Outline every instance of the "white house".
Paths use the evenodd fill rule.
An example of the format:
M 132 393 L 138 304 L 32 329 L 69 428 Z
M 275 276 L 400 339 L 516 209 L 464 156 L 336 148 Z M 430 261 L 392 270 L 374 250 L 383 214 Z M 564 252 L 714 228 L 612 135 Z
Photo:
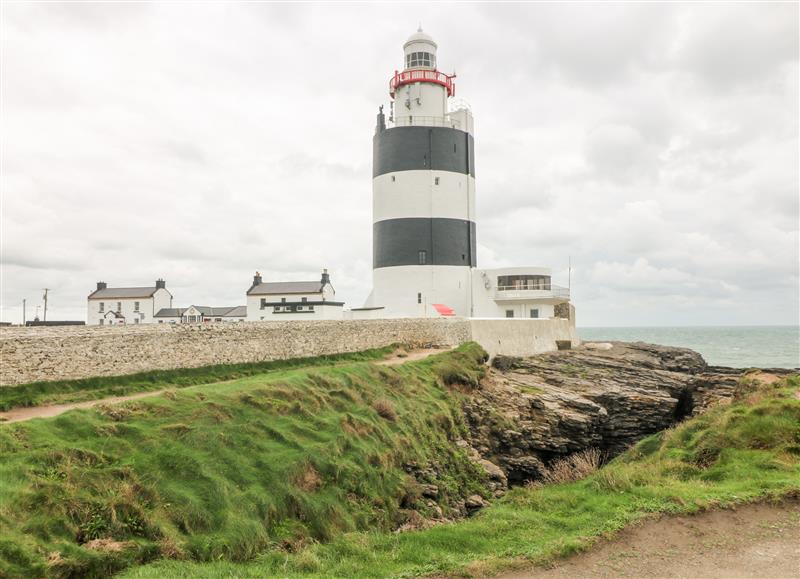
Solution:
M 552 284 L 551 269 L 542 267 L 512 267 L 496 269 L 475 269 L 472 273 L 472 317 L 481 318 L 551 318 L 555 316 L 555 307 L 559 304 L 567 304 L 570 298 L 568 289 Z
M 171 307 L 173 296 L 166 288 L 164 279 L 160 279 L 155 282 L 155 286 L 141 287 L 108 288 L 106 282 L 97 282 L 97 289 L 87 297 L 87 325 L 110 325 L 152 323 L 155 321 L 155 314 L 164 308 Z
M 194 323 L 225 322 L 234 322 L 245 321 L 247 316 L 247 310 L 246 306 L 230 306 L 220 307 L 198 306 L 193 305 L 187 308 L 165 308 L 156 313 L 155 317 L 159 323 Z
M 344 302 L 335 302 L 335 291 L 330 282 L 330 276 L 324 269 L 319 281 L 264 282 L 259 272 L 255 274 L 252 285 L 247 291 L 247 320 L 252 321 L 272 320 L 276 321 L 318 319 L 342 319 Z

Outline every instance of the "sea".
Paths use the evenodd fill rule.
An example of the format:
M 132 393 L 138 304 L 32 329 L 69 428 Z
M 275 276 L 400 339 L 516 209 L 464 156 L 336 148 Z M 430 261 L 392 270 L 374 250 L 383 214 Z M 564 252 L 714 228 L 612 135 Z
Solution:
M 718 366 L 776 368 L 800 368 L 800 326 L 716 326 L 707 327 L 578 327 L 578 333 L 583 341 L 621 341 L 632 342 L 639 341 L 663 345 L 689 348 L 700 353 L 708 364 Z

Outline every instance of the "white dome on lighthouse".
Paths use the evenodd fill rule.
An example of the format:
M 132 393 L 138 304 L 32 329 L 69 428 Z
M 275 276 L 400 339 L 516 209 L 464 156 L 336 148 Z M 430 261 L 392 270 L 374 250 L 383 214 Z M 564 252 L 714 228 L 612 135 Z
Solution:
M 411 35 L 404 44 L 405 68 L 419 68 L 436 69 L 436 57 L 437 45 L 431 36 L 424 32 L 420 26 L 417 32 Z

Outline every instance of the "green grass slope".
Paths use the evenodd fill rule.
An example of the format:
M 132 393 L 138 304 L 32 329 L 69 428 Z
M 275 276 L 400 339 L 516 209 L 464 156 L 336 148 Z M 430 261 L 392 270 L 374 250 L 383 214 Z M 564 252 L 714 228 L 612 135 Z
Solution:
M 730 406 L 722 406 L 667 431 L 648 438 L 585 479 L 572 483 L 540 487 L 517 488 L 470 520 L 409 533 L 347 533 L 325 544 L 312 544 L 294 553 L 267 551 L 250 563 L 165 561 L 127 571 L 125 578 L 310 576 L 341 577 L 407 577 L 428 574 L 465 576 L 490 574 L 501 569 L 531 565 L 583 549 L 602 536 L 655 513 L 684 513 L 754 501 L 800 495 L 800 377 L 795 376 L 771 386 L 745 388 L 738 400 Z
M 158 390 L 166 388 L 177 388 L 237 379 L 283 369 L 329 365 L 347 362 L 377 360 L 389 354 L 396 347 L 389 347 L 353 353 L 347 353 L 316 357 L 234 364 L 226 364 L 193 368 L 158 370 L 118 376 L 106 376 L 78 379 L 34 382 L 16 386 L 0 387 L 0 411 L 6 411 L 13 408 L 77 402 Z
M 163 557 L 200 561 L 252 561 L 263 552 L 303 552 L 304 545 L 327 542 L 343 534 L 367 529 L 390 531 L 404 520 L 401 505 L 425 508 L 418 500 L 419 485 L 404 469 L 404 464 L 436 465 L 442 507 L 458 497 L 484 492 L 484 476 L 451 441 L 465 434 L 457 395 L 444 386 L 448 383 L 476 383 L 483 371 L 484 351 L 472 344 L 424 360 L 390 368 L 357 361 L 319 367 L 279 368 L 224 383 L 187 387 L 120 405 L 68 412 L 55 418 L 0 425 L 0 577 L 104 577 L 132 565 Z

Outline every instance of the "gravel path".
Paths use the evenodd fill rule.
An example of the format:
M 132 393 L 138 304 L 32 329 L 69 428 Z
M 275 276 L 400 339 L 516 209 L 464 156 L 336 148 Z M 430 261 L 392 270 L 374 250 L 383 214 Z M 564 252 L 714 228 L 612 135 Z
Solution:
M 763 504 L 742 506 L 735 510 L 713 511 L 691 516 L 664 517 L 639 524 L 623 531 L 612 540 L 600 544 L 586 552 L 557 562 L 549 569 L 535 568 L 503 575 L 504 579 L 541 578 L 617 578 L 621 577 L 652 578 L 717 578 L 721 579 L 750 578 L 790 579 L 800 578 L 800 501 L 791 501 L 778 506 Z

